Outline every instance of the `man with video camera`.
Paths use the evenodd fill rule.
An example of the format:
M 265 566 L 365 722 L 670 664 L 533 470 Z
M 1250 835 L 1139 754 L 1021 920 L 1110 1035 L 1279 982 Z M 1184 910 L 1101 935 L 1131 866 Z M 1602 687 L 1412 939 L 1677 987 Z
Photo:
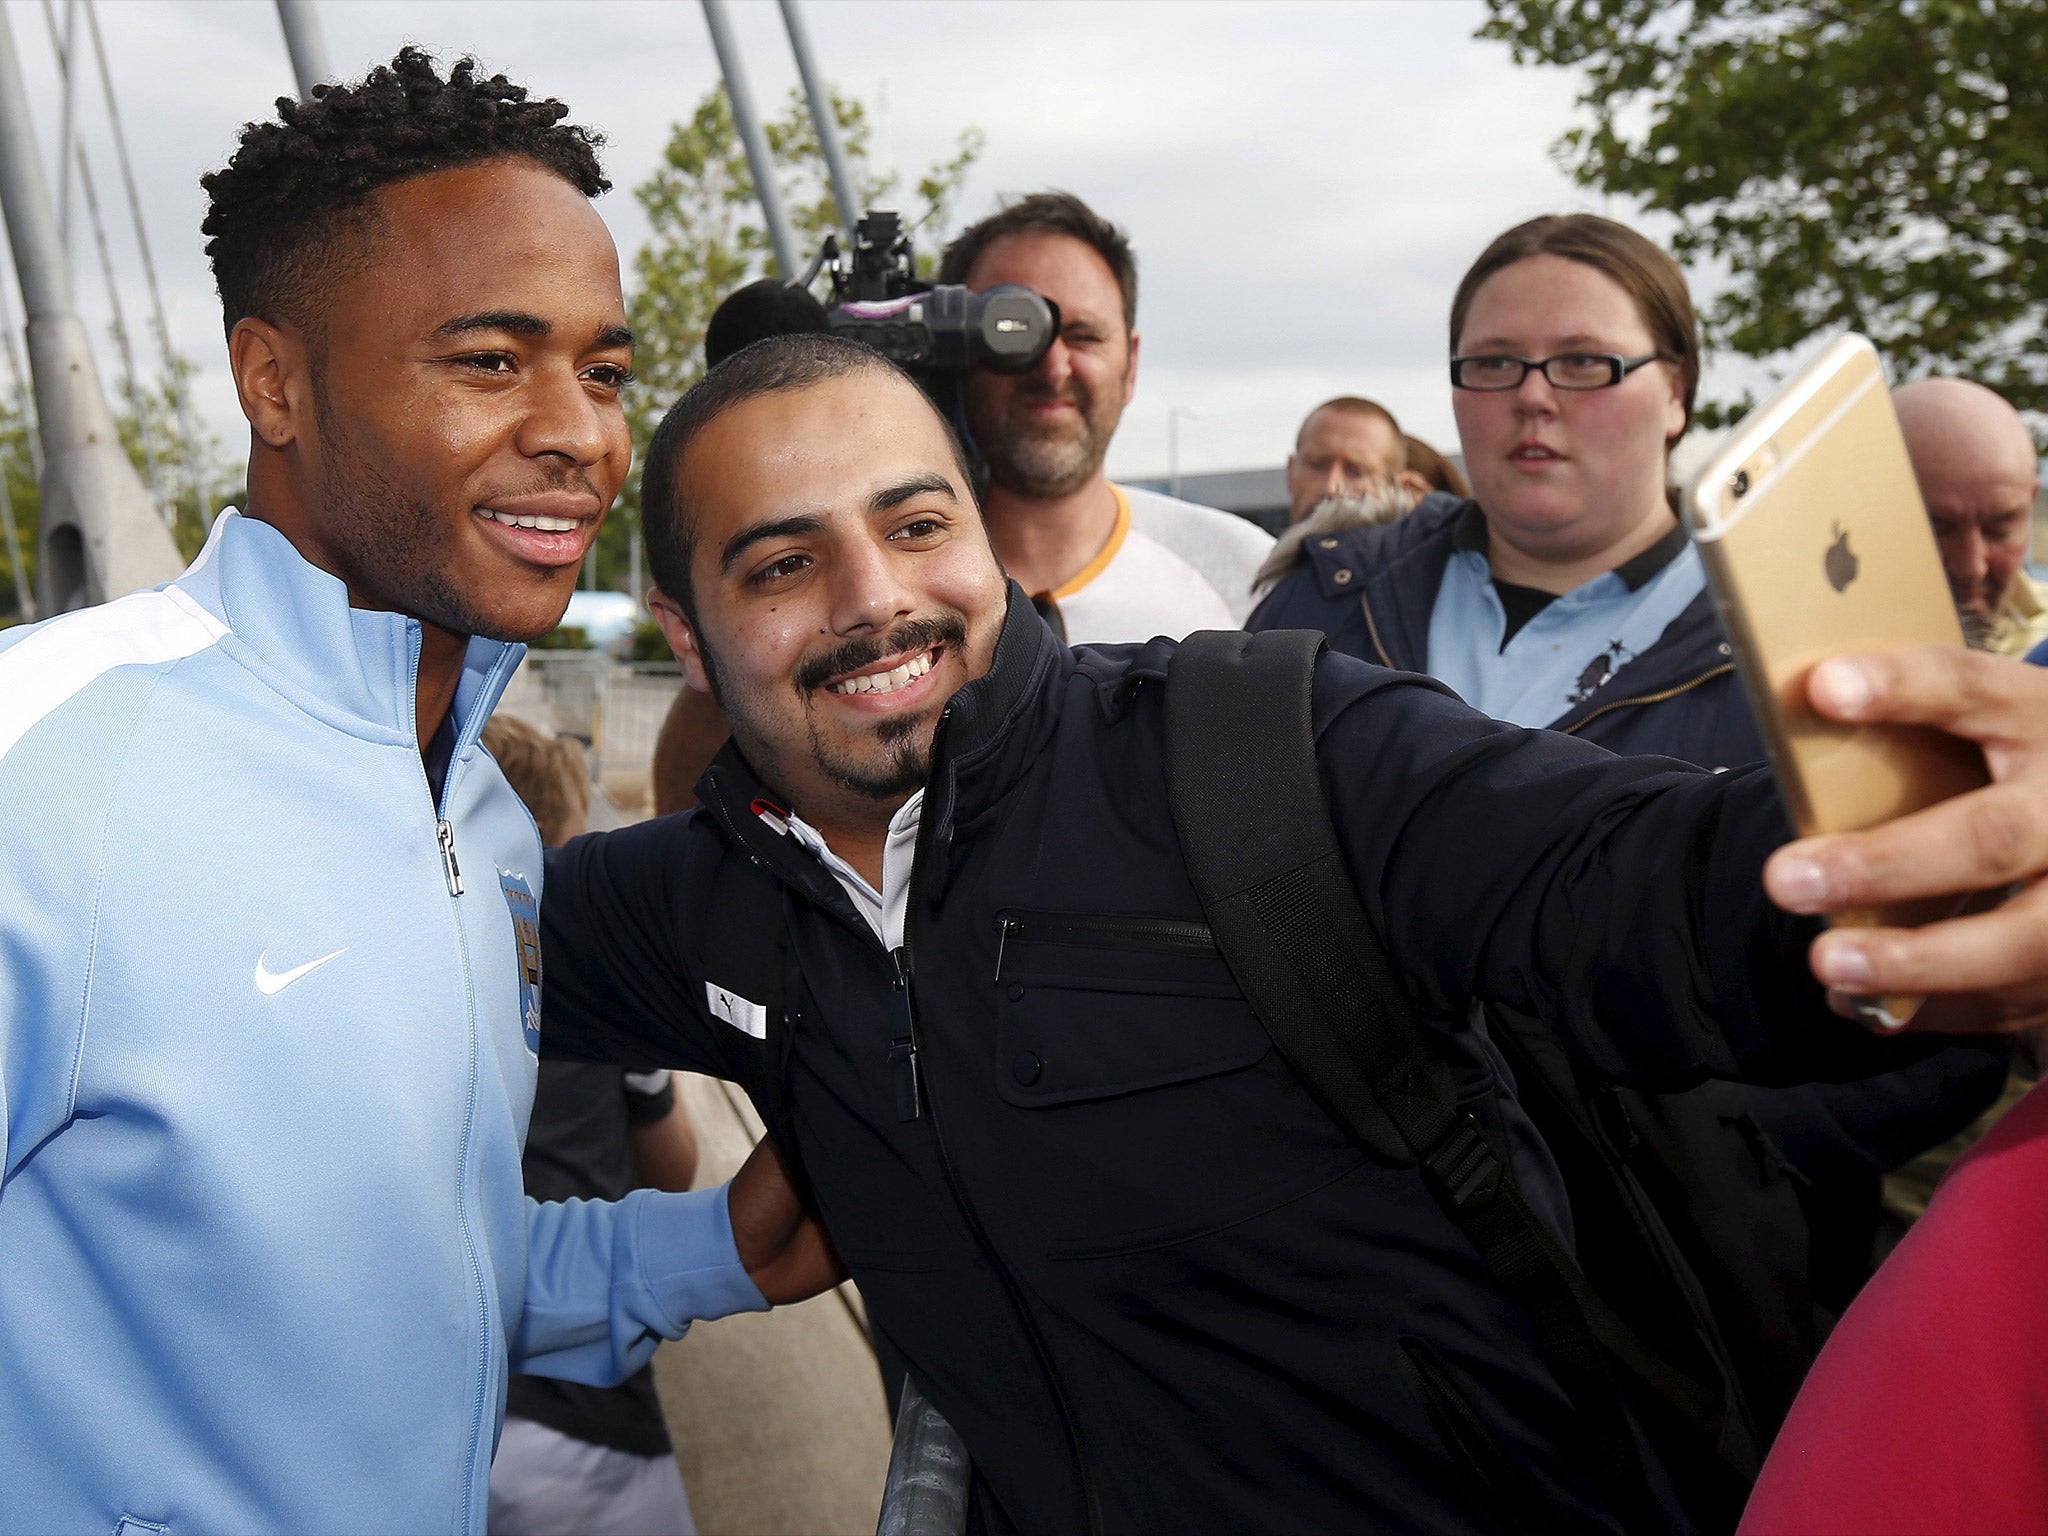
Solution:
M 1273 541 L 1244 518 L 1109 481 L 1103 467 L 1110 441 L 1136 389 L 1139 354 L 1136 260 L 1127 235 L 1069 192 L 1040 192 L 1014 200 L 958 236 L 944 252 L 938 280 L 978 291 L 1018 283 L 1048 298 L 1060 312 L 1059 336 L 1035 366 L 1019 375 L 976 369 L 964 383 L 966 425 L 990 475 L 983 508 L 991 540 L 1003 564 L 1071 644 L 1140 641 L 1160 633 L 1177 639 L 1199 628 L 1237 627 L 1250 610 L 1252 580 Z

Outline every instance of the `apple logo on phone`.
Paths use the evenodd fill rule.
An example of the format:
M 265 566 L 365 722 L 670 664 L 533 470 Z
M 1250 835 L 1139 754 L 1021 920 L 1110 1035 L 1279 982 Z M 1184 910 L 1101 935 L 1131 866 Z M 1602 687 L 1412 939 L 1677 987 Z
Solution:
M 1835 536 L 1826 553 L 1824 563 L 1825 573 L 1831 586 L 1840 594 L 1856 579 L 1861 563 L 1850 547 L 1849 533 L 1836 522 L 1832 527 Z

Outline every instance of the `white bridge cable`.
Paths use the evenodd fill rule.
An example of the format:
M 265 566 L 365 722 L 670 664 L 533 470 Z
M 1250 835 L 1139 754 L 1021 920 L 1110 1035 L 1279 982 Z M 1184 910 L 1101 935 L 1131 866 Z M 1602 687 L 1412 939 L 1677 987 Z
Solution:
M 176 371 L 178 355 L 173 344 L 123 124 L 94 0 L 80 0 L 92 44 L 115 150 L 116 158 L 146 283 L 153 332 L 164 371 L 166 388 L 176 412 L 178 432 L 185 450 L 184 478 L 204 526 L 211 527 L 215 509 L 201 478 L 201 451 L 203 442 L 185 380 Z
M 155 448 L 154 435 L 149 429 L 131 338 L 120 296 L 103 219 L 85 145 L 73 135 L 72 144 L 79 186 L 87 211 L 112 314 L 111 330 L 121 364 L 123 388 L 145 459 L 145 479 L 151 499 L 168 526 L 175 526 L 175 508 L 165 494 Z M 71 74 L 70 50 L 77 45 L 69 2 L 64 35 L 60 38 L 51 0 L 43 0 L 43 12 L 67 94 L 76 87 Z M 69 177 L 64 178 L 67 199 Z
M 65 0 L 65 15 L 61 43 L 49 0 L 44 0 L 44 12 L 51 29 L 53 47 L 57 53 L 62 86 L 59 143 L 57 161 L 58 183 L 58 224 L 60 241 L 68 261 L 72 253 L 71 179 L 69 167 L 76 138 L 76 96 L 65 64 L 76 33 L 76 0 Z

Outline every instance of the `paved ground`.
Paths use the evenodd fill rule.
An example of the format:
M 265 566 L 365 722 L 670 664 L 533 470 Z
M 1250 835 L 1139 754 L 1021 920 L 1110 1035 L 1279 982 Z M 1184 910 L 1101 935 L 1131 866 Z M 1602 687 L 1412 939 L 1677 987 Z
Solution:
M 656 1378 L 700 1531 L 708 1536 L 865 1536 L 875 1528 L 890 1446 L 890 1423 L 872 1353 L 865 1336 L 857 1294 L 848 1286 L 801 1305 L 699 1325 L 681 1342 L 663 1346 L 654 1359 Z M 698 1129 L 701 1144 L 700 1185 L 722 1181 L 738 1168 L 760 1127 L 742 1094 L 710 1079 L 680 1073 L 677 1088 Z

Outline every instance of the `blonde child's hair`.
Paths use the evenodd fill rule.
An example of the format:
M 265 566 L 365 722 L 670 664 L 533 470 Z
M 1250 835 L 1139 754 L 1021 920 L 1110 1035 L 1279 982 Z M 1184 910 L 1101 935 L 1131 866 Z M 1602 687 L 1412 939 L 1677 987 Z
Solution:
M 569 821 L 587 811 L 590 799 L 590 778 L 582 746 L 572 738 L 545 735 L 518 718 L 499 713 L 487 721 L 481 740 L 536 820 L 544 846 L 558 846 Z

